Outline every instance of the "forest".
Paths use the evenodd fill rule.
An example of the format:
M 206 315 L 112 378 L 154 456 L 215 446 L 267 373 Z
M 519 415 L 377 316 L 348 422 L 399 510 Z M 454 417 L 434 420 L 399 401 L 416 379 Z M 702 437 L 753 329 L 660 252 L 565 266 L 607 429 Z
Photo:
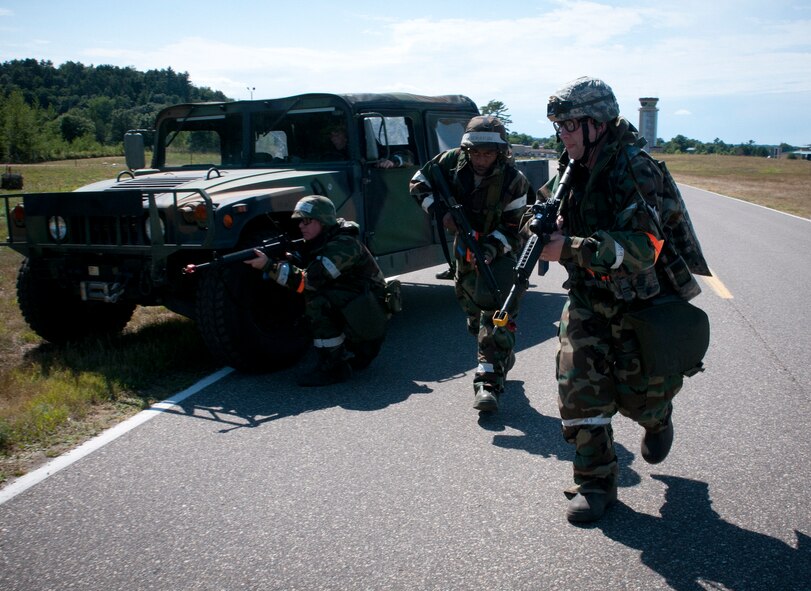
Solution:
M 151 128 L 158 111 L 168 105 L 186 102 L 229 100 L 222 92 L 190 84 L 188 72 L 179 73 L 170 68 L 140 72 L 130 67 L 124 68 L 106 65 L 88 66 L 73 61 L 55 67 L 50 61 L 26 59 L 0 63 L 0 162 L 27 163 L 60 159 L 120 155 L 123 136 L 128 129 Z

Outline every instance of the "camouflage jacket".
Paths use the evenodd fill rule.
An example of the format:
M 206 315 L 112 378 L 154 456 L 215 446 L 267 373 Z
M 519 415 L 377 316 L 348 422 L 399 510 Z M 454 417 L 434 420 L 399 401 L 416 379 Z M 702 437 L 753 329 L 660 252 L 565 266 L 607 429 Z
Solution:
M 326 227 L 316 239 L 308 244 L 306 249 L 301 254 L 301 266 L 285 263 L 275 266 L 275 278 L 278 283 L 294 290 L 305 294 L 334 289 L 362 293 L 368 288 L 374 293 L 380 295 L 384 292 L 386 283 L 384 275 L 369 250 L 359 241 L 359 227 L 357 223 L 344 220 L 339 217 L 337 225 Z
M 569 273 L 568 287 L 586 286 L 609 290 L 616 298 L 629 301 L 635 298 L 648 299 L 660 293 L 662 286 L 661 275 L 655 267 L 664 242 L 656 216 L 661 209 L 661 195 L 657 191 L 657 178 L 661 174 L 655 163 L 641 155 L 638 150 L 629 150 L 631 146 L 641 147 L 645 142 L 628 121 L 621 117 L 609 126 L 608 137 L 600 147 L 593 169 L 578 164 L 574 171 L 572 188 L 562 201 L 560 212 L 564 220 L 563 231 L 566 235 L 560 259 Z M 560 161 L 561 168 L 569 161 L 565 152 Z
M 523 241 L 519 233 L 521 219 L 527 204 L 527 194 L 530 184 L 526 177 L 512 165 L 507 162 L 497 161 L 492 172 L 476 186 L 472 165 L 465 151 L 457 147 L 439 154 L 415 174 L 410 183 L 409 191 L 425 211 L 430 213 L 438 200 L 430 181 L 429 167 L 436 163 L 444 174 L 454 198 L 460 204 L 472 228 L 481 234 L 483 242 L 492 246 L 498 255 L 513 252 L 517 255 Z

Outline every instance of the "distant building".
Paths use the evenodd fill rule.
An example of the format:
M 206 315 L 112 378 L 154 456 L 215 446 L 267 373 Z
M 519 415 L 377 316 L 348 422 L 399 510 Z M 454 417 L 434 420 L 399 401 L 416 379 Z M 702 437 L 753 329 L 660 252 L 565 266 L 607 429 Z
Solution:
M 533 148 L 530 146 L 519 144 L 514 144 L 510 146 L 514 156 L 517 157 L 542 158 L 557 158 L 559 155 L 557 151 L 543 148 Z
M 657 147 L 657 131 L 658 109 L 656 105 L 659 99 L 647 97 L 649 98 L 639 98 L 641 106 L 639 110 L 639 125 L 638 129 L 640 133 L 647 141 L 647 149 L 652 150 Z

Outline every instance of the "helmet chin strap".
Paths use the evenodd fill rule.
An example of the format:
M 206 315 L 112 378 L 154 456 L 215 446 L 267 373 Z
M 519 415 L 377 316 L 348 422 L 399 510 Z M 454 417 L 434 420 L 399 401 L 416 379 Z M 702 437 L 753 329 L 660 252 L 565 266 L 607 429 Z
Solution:
M 602 133 L 598 133 L 594 142 L 590 141 L 589 135 L 590 135 L 588 123 L 587 121 L 586 123 L 581 125 L 584 149 L 583 154 L 580 159 L 581 162 L 588 162 L 593 148 L 601 141 L 601 139 L 606 132 L 605 129 Z M 593 119 L 589 119 L 589 121 L 593 121 Z
M 588 122 L 588 120 L 581 125 L 583 139 L 583 143 L 584 149 L 583 154 L 580 159 L 581 162 L 588 162 L 590 155 L 592 149 L 595 143 L 591 142 L 589 137 L 590 133 Z

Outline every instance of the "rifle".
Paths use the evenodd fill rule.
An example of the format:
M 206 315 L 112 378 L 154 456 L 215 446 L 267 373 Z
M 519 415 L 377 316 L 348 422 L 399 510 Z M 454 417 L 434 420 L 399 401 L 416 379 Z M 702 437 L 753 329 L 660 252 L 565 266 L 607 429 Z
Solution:
M 298 239 L 290 240 L 285 233 L 275 237 L 263 240 L 261 244 L 253 247 L 242 250 L 229 253 L 219 257 L 215 255 L 214 259 L 206 263 L 186 265 L 183 269 L 183 274 L 191 274 L 199 270 L 204 270 L 211 267 L 226 265 L 250 259 L 256 257 L 255 250 L 259 250 L 271 259 L 280 257 L 285 255 L 288 250 L 295 250 L 305 243 L 304 239 Z
M 485 256 L 481 249 L 478 241 L 479 233 L 473 229 L 464 213 L 462 205 L 456 202 L 441 170 L 437 164 L 431 164 L 428 169 L 431 184 L 444 208 L 450 213 L 458 231 L 458 235 L 465 249 L 473 255 L 477 269 L 484 278 L 488 288 L 496 301 L 500 301 L 502 297 L 500 289 L 491 268 L 486 262 Z M 438 232 L 443 232 L 445 228 L 438 228 Z M 438 222 L 443 216 L 437 216 Z
M 562 198 L 568 191 L 571 184 L 571 177 L 575 161 L 570 161 L 561 177 L 554 195 L 545 201 L 533 204 L 530 210 L 533 216 L 528 228 L 532 233 L 528 239 L 515 267 L 515 277 L 513 285 L 500 310 L 496 311 L 493 317 L 494 326 L 505 327 L 510 319 L 508 311 L 514 301 L 528 289 L 530 276 L 538 261 L 543 248 L 550 240 L 550 234 L 557 230 L 557 216 Z M 543 271 L 538 270 L 542 276 L 546 271 L 547 266 Z

